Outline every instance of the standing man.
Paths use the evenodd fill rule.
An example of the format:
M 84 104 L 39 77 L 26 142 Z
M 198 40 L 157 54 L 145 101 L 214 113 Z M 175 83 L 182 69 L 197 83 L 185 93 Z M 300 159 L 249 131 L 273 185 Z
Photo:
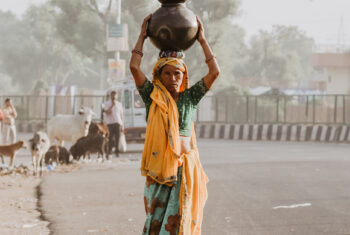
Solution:
M 0 110 L 0 144 L 2 144 L 2 129 L 3 117 L 3 113 L 1 107 Z
M 2 140 L 4 145 L 14 143 L 16 140 L 16 133 L 15 118 L 17 118 L 17 114 L 16 110 L 12 104 L 12 103 L 11 99 L 7 98 L 5 101 L 5 106 L 2 111 L 3 111 L 3 119 L 2 136 Z
M 116 91 L 112 91 L 110 95 L 110 99 L 106 101 L 104 105 L 105 117 L 105 122 L 107 123 L 110 134 L 109 139 L 109 153 L 113 152 L 112 151 L 112 148 L 115 147 L 115 153 L 116 157 L 119 157 L 119 142 L 120 132 L 123 131 L 124 116 L 123 115 L 123 108 L 121 103 L 117 101 L 117 95 Z

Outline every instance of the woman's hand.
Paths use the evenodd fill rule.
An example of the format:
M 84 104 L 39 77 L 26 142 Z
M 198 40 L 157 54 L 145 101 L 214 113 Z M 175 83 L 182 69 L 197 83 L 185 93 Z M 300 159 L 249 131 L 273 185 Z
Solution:
M 203 25 L 198 16 L 197 15 L 197 19 L 199 30 L 198 37 L 197 39 L 199 42 L 203 50 L 205 57 L 205 62 L 207 63 L 209 71 L 207 75 L 204 78 L 204 82 L 207 88 L 210 89 L 215 80 L 217 79 L 220 73 L 220 69 L 215 58 L 215 56 L 212 51 L 205 37 L 204 29 Z
M 147 25 L 149 21 L 151 18 L 152 14 L 151 14 L 147 16 L 144 20 L 141 27 L 140 37 L 143 37 L 141 38 L 146 39 L 148 37 L 147 32 Z
M 199 32 L 197 40 L 201 43 L 206 41 L 206 38 L 205 37 L 203 24 L 197 15 L 196 17 L 199 29 Z
M 142 72 L 140 67 L 143 54 L 142 52 L 144 43 L 148 35 L 147 34 L 147 29 L 148 23 L 151 18 L 152 15 L 150 13 L 144 20 L 141 27 L 141 31 L 133 51 L 132 50 L 132 55 L 130 61 L 129 67 L 132 74 L 134 78 L 136 86 L 141 86 L 145 83 L 146 79 L 146 75 Z

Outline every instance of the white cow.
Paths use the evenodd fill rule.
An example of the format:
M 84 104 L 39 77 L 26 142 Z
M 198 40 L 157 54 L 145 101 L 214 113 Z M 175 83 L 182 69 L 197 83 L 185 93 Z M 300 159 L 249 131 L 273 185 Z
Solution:
M 43 164 L 46 152 L 47 152 L 50 146 L 50 141 L 46 133 L 39 131 L 34 134 L 33 138 L 29 140 L 32 157 L 33 169 L 34 175 L 36 175 L 38 171 L 38 167 L 40 166 L 40 177 L 42 174 L 43 168 Z
M 92 118 L 97 115 L 89 108 L 82 108 L 78 114 L 72 115 L 57 115 L 52 118 L 48 122 L 47 128 L 49 137 L 52 144 L 56 138 L 59 143 L 62 147 L 64 145 L 64 141 L 75 143 L 79 138 L 87 135 Z

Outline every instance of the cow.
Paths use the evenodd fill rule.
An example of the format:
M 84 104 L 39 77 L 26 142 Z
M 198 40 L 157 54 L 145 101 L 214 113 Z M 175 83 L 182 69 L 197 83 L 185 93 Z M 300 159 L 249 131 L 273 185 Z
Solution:
M 40 164 L 40 176 L 42 175 L 43 167 L 43 163 L 45 156 L 46 153 L 49 149 L 50 145 L 50 141 L 48 135 L 44 132 L 39 131 L 34 134 L 33 138 L 29 140 L 30 146 L 30 150 L 32 155 L 33 171 L 34 175 L 37 175 L 38 171 L 38 167 Z
M 49 137 L 52 144 L 56 140 L 58 141 L 60 146 L 64 146 L 64 141 L 75 143 L 79 138 L 87 135 L 92 118 L 97 115 L 89 108 L 82 108 L 78 114 L 72 115 L 57 115 L 52 118 L 48 121 L 47 128 Z

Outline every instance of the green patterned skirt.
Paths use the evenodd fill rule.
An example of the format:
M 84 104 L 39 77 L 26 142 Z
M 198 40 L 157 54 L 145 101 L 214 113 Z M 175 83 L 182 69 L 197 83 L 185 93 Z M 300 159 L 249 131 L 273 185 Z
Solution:
M 181 215 L 179 215 L 179 196 L 181 181 L 182 171 L 182 167 L 179 167 L 177 178 L 179 179 L 170 187 L 166 185 L 160 184 L 156 182 L 149 177 L 146 178 L 146 183 L 144 193 L 144 199 L 146 215 L 147 215 L 145 225 L 143 231 L 143 235 L 177 235 L 178 233 L 181 219 Z

